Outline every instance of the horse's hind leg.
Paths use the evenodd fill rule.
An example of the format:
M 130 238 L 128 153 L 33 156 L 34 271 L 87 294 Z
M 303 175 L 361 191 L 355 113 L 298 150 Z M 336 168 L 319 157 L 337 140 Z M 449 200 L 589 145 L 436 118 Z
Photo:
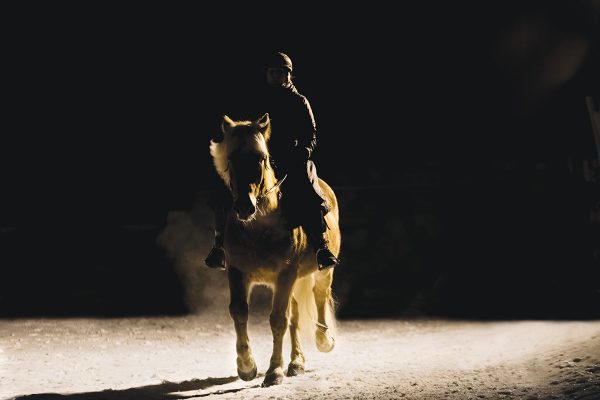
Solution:
M 289 328 L 290 329 L 291 347 L 291 360 L 288 366 L 287 376 L 296 376 L 304 373 L 305 358 L 301 346 L 299 335 L 299 315 L 298 304 L 295 298 L 292 295 L 291 302 L 291 316 Z
M 257 368 L 249 344 L 249 340 L 247 331 L 248 315 L 248 292 L 249 284 L 243 273 L 231 266 L 228 268 L 228 275 L 231 301 L 229 306 L 230 314 L 234 322 L 237 338 L 236 343 L 238 376 L 243 380 L 249 381 L 255 378 L 257 374 Z
M 270 316 L 270 323 L 273 336 L 273 351 L 270 362 L 270 365 L 262 385 L 266 387 L 274 385 L 281 384 L 283 380 L 283 363 L 282 348 L 284 335 L 287 329 L 288 321 L 288 317 L 287 313 L 290 301 L 293 285 L 296 278 L 296 269 L 289 268 L 279 274 L 274 290 L 272 310 Z
M 330 327 L 327 322 L 334 323 L 334 319 L 333 300 L 331 291 L 331 287 L 333 279 L 333 269 L 325 271 L 320 271 L 315 273 L 315 285 L 313 290 L 316 302 L 318 319 L 317 328 L 315 334 L 317 349 L 322 352 L 329 352 L 334 348 L 335 340 L 331 333 Z

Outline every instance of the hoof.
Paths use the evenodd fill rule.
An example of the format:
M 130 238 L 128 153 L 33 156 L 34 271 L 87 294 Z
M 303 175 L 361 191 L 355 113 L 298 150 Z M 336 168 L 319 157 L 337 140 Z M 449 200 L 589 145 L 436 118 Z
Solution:
M 248 372 L 246 372 L 242 369 L 240 367 L 240 363 L 238 360 L 238 370 L 237 368 L 238 375 L 242 380 L 246 381 L 250 381 L 257 377 L 257 367 L 253 360 L 252 361 L 252 366 Z
M 335 339 L 331 336 L 329 334 L 326 330 L 317 329 L 316 334 L 316 344 L 317 348 L 320 352 L 324 352 L 326 353 L 332 351 L 335 346 Z
M 287 376 L 290 377 L 297 376 L 305 373 L 304 365 L 297 363 L 293 362 L 289 362 L 291 363 L 288 365 Z
M 268 387 L 276 385 L 280 385 L 283 381 L 283 377 L 284 377 L 283 371 L 281 367 L 279 367 L 272 371 L 268 371 L 265 376 L 265 378 L 262 384 L 262 387 Z

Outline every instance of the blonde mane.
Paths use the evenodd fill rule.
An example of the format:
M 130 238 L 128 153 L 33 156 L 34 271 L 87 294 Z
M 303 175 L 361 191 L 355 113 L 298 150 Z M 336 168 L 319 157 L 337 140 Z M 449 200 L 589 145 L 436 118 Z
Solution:
M 227 146 L 225 142 L 216 142 L 213 140 L 211 140 L 210 145 L 210 153 L 213 159 L 213 163 L 217 172 L 228 188 L 230 185 L 230 178 L 227 172 L 228 164 L 228 157 L 229 153 L 227 150 Z

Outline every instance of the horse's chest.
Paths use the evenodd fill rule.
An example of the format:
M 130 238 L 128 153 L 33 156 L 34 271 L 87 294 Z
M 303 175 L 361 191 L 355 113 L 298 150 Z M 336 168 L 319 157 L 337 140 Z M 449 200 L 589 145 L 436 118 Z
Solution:
M 228 232 L 226 240 L 226 254 L 228 255 L 229 263 L 239 268 L 245 269 L 244 267 L 253 268 L 277 269 L 283 265 L 292 257 L 293 249 L 293 240 L 290 232 L 277 228 L 264 228 L 247 231 L 240 231 Z

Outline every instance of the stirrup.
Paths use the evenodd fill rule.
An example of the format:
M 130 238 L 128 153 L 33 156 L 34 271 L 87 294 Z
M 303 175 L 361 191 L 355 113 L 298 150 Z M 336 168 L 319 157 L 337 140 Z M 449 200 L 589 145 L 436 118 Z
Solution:
M 218 269 L 225 270 L 225 253 L 223 247 L 213 247 L 208 255 L 205 260 L 205 264 L 209 267 L 214 269 Z
M 317 250 L 316 252 L 317 266 L 320 271 L 329 269 L 334 267 L 339 264 L 339 259 L 335 257 L 331 251 L 326 247 L 324 247 Z

